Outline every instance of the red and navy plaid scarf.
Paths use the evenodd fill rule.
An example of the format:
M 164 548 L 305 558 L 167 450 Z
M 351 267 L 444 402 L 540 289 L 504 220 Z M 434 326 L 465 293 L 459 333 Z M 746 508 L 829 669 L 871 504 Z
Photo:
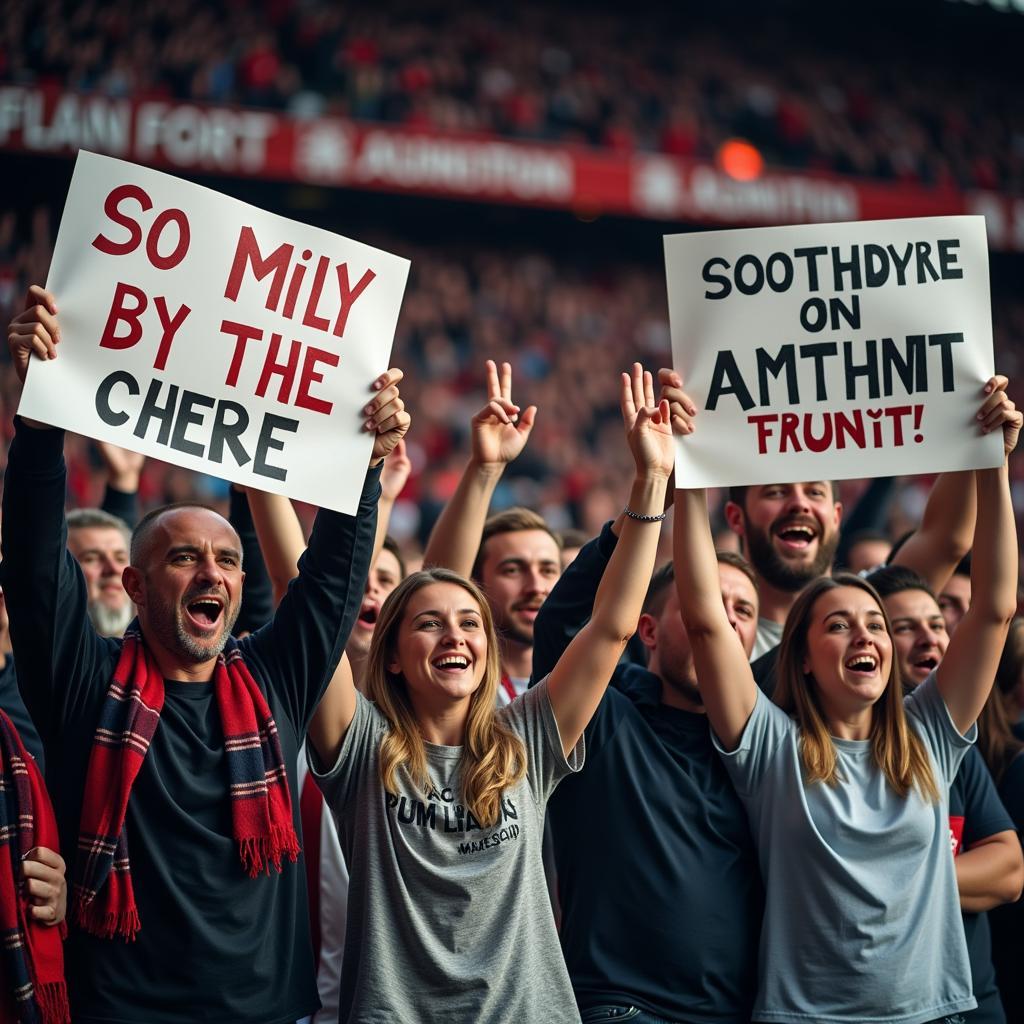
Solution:
M 121 654 L 99 718 L 86 777 L 72 895 L 74 921 L 86 930 L 101 937 L 134 938 L 141 925 L 132 886 L 125 823 L 129 795 L 157 728 L 164 700 L 164 680 L 134 623 L 125 634 Z M 224 653 L 217 659 L 213 681 L 223 729 L 230 785 L 234 837 L 239 844 L 242 864 L 250 877 L 281 867 L 282 854 L 294 862 L 299 851 L 286 772 L 277 729 L 266 700 L 249 671 L 233 639 L 229 641 Z
M 23 858 L 35 847 L 44 846 L 57 852 L 59 845 L 55 817 L 38 768 L 31 756 L 26 753 L 16 729 L 6 714 L 0 710 L 0 944 L 2 951 L 0 972 L 4 987 L 0 992 L 0 1020 L 28 1024 L 66 1024 L 70 1019 L 64 976 L 62 941 L 64 927 L 47 926 L 33 919 L 30 912 L 30 901 L 20 868 Z

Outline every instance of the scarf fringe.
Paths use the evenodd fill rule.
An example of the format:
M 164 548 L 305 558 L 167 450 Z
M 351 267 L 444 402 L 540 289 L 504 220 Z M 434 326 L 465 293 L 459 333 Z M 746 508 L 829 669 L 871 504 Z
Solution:
M 293 825 L 270 825 L 270 836 L 252 836 L 239 842 L 239 852 L 242 857 L 242 864 L 252 880 L 261 874 L 269 874 L 271 867 L 280 873 L 282 855 L 294 862 L 299 854 L 299 841 Z
M 250 877 L 254 878 L 261 874 L 269 875 L 272 867 L 280 874 L 282 856 L 286 856 L 294 863 L 301 849 L 293 826 L 283 826 L 273 825 L 269 836 L 248 837 L 240 841 L 240 854 L 243 866 Z
M 70 1024 L 71 1018 L 66 986 L 64 982 L 55 982 L 40 986 L 36 986 L 37 1001 L 42 1015 L 43 1024 Z
M 134 941 L 142 925 L 134 902 L 122 910 L 105 910 L 95 899 L 86 905 L 76 900 L 75 913 L 75 921 L 78 926 L 87 932 L 101 938 L 109 939 L 118 936 L 127 941 Z

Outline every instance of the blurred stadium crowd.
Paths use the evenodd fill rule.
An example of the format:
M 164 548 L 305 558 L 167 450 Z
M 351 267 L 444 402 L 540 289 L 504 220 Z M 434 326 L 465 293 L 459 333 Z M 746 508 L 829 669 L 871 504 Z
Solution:
M 277 0 L 251 7 L 235 0 L 128 0 L 16 2 L 6 3 L 0 25 L 0 80 L 125 96 L 158 96 L 285 109 L 298 116 L 328 115 L 711 158 L 723 140 L 738 135 L 758 145 L 769 163 L 929 184 L 1021 190 L 1024 186 L 1024 128 L 1012 63 L 994 59 L 995 38 L 984 52 L 967 45 L 953 64 L 926 29 L 914 44 L 912 76 L 901 71 L 911 56 L 905 25 L 854 25 L 843 40 L 740 4 L 743 31 L 734 30 L 735 10 L 688 11 L 630 25 L 629 49 L 619 45 L 625 14 L 612 8 L 521 3 L 513 16 L 500 5 L 330 3 L 326 0 Z M 629 353 L 653 366 L 670 358 L 664 276 L 656 252 L 616 254 L 584 268 L 550 253 L 540 237 L 534 247 L 500 245 L 481 229 L 478 242 L 439 246 L 421 230 L 380 243 L 413 260 L 393 360 L 409 374 L 403 392 L 417 415 L 411 444 L 415 470 L 391 525 L 411 548 L 422 542 L 456 482 L 466 455 L 469 418 L 483 403 L 483 359 L 512 360 L 518 401 L 539 405 L 538 424 L 527 450 L 503 479 L 494 505 L 524 504 L 540 510 L 554 527 L 594 530 L 620 505 L 628 468 L 620 464 L 618 412 L 608 401 L 607 383 Z M 29 281 L 45 281 L 62 195 L 48 204 L 0 211 L 0 315 L 9 321 Z M 148 505 L 193 496 L 222 501 L 224 484 L 151 462 L 143 476 L 142 499 Z M 994 288 L 997 369 L 1019 379 L 1024 305 L 1004 282 Z M 72 503 L 96 504 L 102 488 L 102 465 L 85 441 L 70 449 Z M 918 518 L 927 481 L 902 484 L 891 506 L 893 536 Z M 10 367 L 0 369 L 0 423 L 9 424 Z M 952 5 L 935 3 L 940 22 L 947 32 Z M 843 483 L 844 499 L 853 501 L 864 483 Z M 1017 508 L 1024 511 L 1024 483 L 1018 482 Z
M 414 472 L 392 517 L 392 531 L 411 552 L 422 545 L 438 513 L 454 490 L 468 453 L 469 418 L 485 403 L 483 359 L 507 359 L 513 364 L 516 401 L 539 406 L 537 424 L 525 453 L 510 466 L 494 498 L 495 509 L 519 504 L 538 509 L 555 529 L 580 528 L 591 534 L 618 511 L 629 474 L 618 408 L 610 401 L 608 382 L 634 356 L 652 367 L 669 361 L 670 346 L 664 272 L 658 265 L 606 263 L 590 271 L 571 267 L 538 249 L 516 252 L 490 245 L 443 249 L 421 242 L 391 246 L 413 262 L 391 361 L 407 370 L 402 392 L 417 416 L 409 440 Z M 45 280 L 56 227 L 51 209 L 39 206 L 29 220 L 26 238 L 13 211 L 0 214 L 0 314 L 8 321 L 19 306 L 28 282 Z M 192 497 L 215 503 L 227 499 L 226 484 L 150 460 L 142 477 L 141 496 L 145 507 Z M 1024 328 L 1024 301 L 999 292 L 993 310 L 998 368 L 1018 384 L 1024 369 L 1020 357 Z M 102 498 L 104 467 L 88 442 L 77 438 L 68 447 L 71 504 L 93 506 Z M 889 531 L 894 538 L 919 520 L 930 479 L 901 481 L 891 501 Z M 5 355 L 0 367 L 0 421 L 9 431 L 14 377 Z M 1013 464 L 1018 521 L 1024 514 L 1024 477 L 1019 460 Z M 846 481 L 840 486 L 848 506 L 861 493 L 867 481 Z
M 513 18 L 504 4 L 333 3 L 328 0 L 276 0 L 253 6 L 237 0 L 18 0 L 6 3 L 0 31 L 0 81 L 45 84 L 110 95 L 236 103 L 291 111 L 298 116 L 336 114 L 361 119 L 699 157 L 713 157 L 723 140 L 738 135 L 759 146 L 769 163 L 939 186 L 1018 190 L 1024 187 L 1024 123 L 1010 41 L 986 36 L 985 46 L 973 46 L 947 4 L 935 0 L 933 18 L 907 28 L 897 4 L 881 19 L 851 17 L 841 31 L 807 23 L 805 9 L 786 17 L 785 5 L 684 5 L 645 19 L 643 2 L 631 17 L 616 6 L 518 3 Z M 630 46 L 620 45 L 627 17 Z

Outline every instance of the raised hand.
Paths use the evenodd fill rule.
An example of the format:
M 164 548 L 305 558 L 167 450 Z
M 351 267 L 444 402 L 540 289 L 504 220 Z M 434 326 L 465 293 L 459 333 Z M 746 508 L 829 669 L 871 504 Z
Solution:
M 366 418 L 363 425 L 364 430 L 375 434 L 370 466 L 375 466 L 395 449 L 408 430 L 411 421 L 400 395 L 398 385 L 405 375 L 400 369 L 392 368 L 374 381 L 372 388 L 378 393 L 361 411 Z
M 53 295 L 38 285 L 32 285 L 27 291 L 23 312 L 12 320 L 8 329 L 8 344 L 17 375 L 24 383 L 30 358 L 33 353 L 41 359 L 54 359 L 57 354 L 56 347 L 60 340 L 60 329 L 56 318 L 57 306 Z
M 632 374 L 622 373 L 620 403 L 628 443 L 636 465 L 638 476 L 669 478 L 674 466 L 675 450 L 670 419 L 670 406 L 667 400 L 655 401 L 652 375 L 638 363 L 633 363 Z
M 412 464 L 407 452 L 407 447 L 404 439 L 400 439 L 395 446 L 390 455 L 386 458 L 381 475 L 382 500 L 394 503 L 400 495 L 411 473 Z
M 141 472 L 145 462 L 145 456 L 120 447 L 109 442 L 97 441 L 96 444 L 106 468 L 108 485 L 120 491 L 130 493 L 138 490 Z
M 494 465 L 502 467 L 516 458 L 524 448 L 533 427 L 537 410 L 535 406 L 530 406 L 520 415 L 520 407 L 511 401 L 511 365 L 506 362 L 502 363 L 500 374 L 494 360 L 486 360 L 488 403 L 471 420 L 472 460 L 480 465 Z
M 674 431 L 681 436 L 694 432 L 697 410 L 695 403 L 683 390 L 682 377 L 673 369 L 661 368 L 658 373 L 660 388 L 660 398 L 669 403 L 671 424 Z
M 1016 446 L 1024 417 L 1007 394 L 1008 380 L 1004 375 L 994 375 L 986 384 L 984 390 L 986 397 L 977 415 L 983 433 L 989 433 L 1000 428 L 1003 433 L 1004 456 L 1009 456 Z

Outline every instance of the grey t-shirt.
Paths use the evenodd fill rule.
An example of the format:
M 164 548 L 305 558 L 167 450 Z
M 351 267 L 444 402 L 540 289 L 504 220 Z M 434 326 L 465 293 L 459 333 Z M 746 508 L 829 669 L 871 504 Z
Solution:
M 918 1024 L 975 1007 L 949 835 L 948 788 L 976 730 L 967 739 L 956 731 L 932 675 L 904 699 L 909 721 L 926 746 L 941 799 L 937 804 L 925 801 L 915 789 L 905 798 L 898 797 L 874 762 L 868 741 L 835 740 L 841 781 L 835 786 L 805 783 L 799 753 L 799 732 L 794 721 L 760 692 L 737 750 L 729 754 L 716 744 L 750 818 L 767 892 L 759 959 L 759 989 L 753 1016 L 756 1021 L 828 1024 Z
M 431 793 L 425 796 L 402 768 L 398 774 L 398 797 L 384 791 L 379 775 L 379 746 L 389 725 L 376 706 L 357 693 L 357 711 L 333 768 L 323 775 L 311 756 L 311 768 L 336 821 L 350 875 L 349 901 L 338 1020 L 363 1024 L 433 1024 L 543 1021 L 558 1024 L 580 1020 L 559 944 L 542 864 L 543 819 L 547 800 L 560 778 L 583 767 L 583 738 L 566 760 L 544 681 L 496 713 L 523 740 L 527 753 L 527 775 L 503 794 L 501 820 L 492 828 L 482 828 L 460 803 L 459 762 L 463 748 L 426 744 Z
M 750 658 L 752 662 L 779 645 L 784 628 L 784 624 L 760 617 L 757 623 L 755 643 Z

